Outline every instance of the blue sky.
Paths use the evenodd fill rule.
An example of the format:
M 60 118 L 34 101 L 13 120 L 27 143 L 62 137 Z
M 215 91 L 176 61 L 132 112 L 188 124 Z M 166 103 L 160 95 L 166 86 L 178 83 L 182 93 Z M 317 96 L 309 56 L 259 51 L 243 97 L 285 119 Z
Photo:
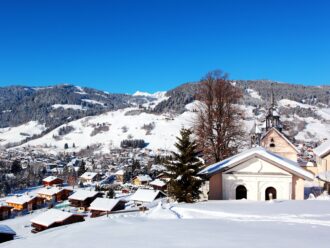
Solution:
M 54 1 L 46 0 L 34 1 L 1 0 L 0 5 L 0 85 L 48 85 L 60 83 L 69 83 L 96 88 L 113 92 L 132 93 L 138 90 L 151 92 L 170 89 L 182 83 L 199 80 L 207 71 L 221 69 L 229 73 L 231 79 L 266 79 L 310 85 L 330 84 L 330 1 L 324 0 L 305 1 L 289 0 L 248 1 L 244 0 L 212 1 L 176 0 L 130 1 L 126 0 L 108 1 L 93 0 L 87 1 L 60 0 Z

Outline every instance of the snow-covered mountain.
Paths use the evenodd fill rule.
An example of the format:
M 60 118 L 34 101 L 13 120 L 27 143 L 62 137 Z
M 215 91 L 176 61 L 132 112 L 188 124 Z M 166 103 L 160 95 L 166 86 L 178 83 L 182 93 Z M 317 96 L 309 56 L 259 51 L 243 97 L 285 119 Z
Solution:
M 0 146 L 15 149 L 22 149 L 26 147 L 39 149 L 45 152 L 77 152 L 88 147 L 93 147 L 97 153 L 107 153 L 110 149 L 118 147 L 123 139 L 144 139 L 148 148 L 155 149 L 172 150 L 181 126 L 189 127 L 193 125 L 195 114 L 193 110 L 195 101 L 194 96 L 198 85 L 193 83 L 183 85 L 167 92 L 157 92 L 153 94 L 142 92 L 137 92 L 133 95 L 121 94 L 111 94 L 96 90 L 69 85 L 62 85 L 41 88 L 15 87 L 0 88 L 0 92 L 7 93 L 0 101 L 0 119 L 2 123 L 0 130 Z M 244 93 L 242 107 L 246 112 L 244 122 L 246 132 L 250 131 L 255 122 L 262 122 L 265 115 L 270 94 L 271 86 L 274 90 L 281 118 L 285 126 L 286 134 L 300 143 L 308 141 L 317 142 L 330 137 L 330 87 L 311 87 L 283 84 L 265 81 L 234 81 L 235 85 L 241 88 Z

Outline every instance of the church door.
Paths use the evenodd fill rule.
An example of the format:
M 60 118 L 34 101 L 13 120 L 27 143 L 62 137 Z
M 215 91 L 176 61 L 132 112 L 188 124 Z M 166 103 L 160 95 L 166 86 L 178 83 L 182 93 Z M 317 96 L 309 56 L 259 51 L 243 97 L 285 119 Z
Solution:
M 273 187 L 268 187 L 265 191 L 265 199 L 267 200 L 276 199 L 277 195 L 276 197 L 276 193 L 277 193 L 275 188 Z
M 243 199 L 247 199 L 247 190 L 245 186 L 241 185 L 239 185 L 238 187 L 237 185 L 236 192 L 236 199 L 238 200 Z

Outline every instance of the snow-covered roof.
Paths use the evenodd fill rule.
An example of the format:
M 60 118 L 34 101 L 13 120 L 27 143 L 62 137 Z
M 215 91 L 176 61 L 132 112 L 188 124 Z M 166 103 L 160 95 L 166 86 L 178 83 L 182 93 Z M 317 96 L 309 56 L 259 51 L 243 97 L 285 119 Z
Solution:
M 117 175 L 124 175 L 124 170 L 121 169 L 119 170 L 114 174 Z
M 96 198 L 91 204 L 89 208 L 91 210 L 108 211 L 112 211 L 113 208 L 122 200 L 118 199 L 100 198 Z
M 94 197 L 100 192 L 95 191 L 79 190 L 77 191 L 73 194 L 71 196 L 70 195 L 68 199 L 75 200 L 83 201 L 87 199 L 88 198 Z
M 1 234 L 5 234 L 16 235 L 16 232 L 9 227 L 10 226 L 4 225 L 0 225 L 0 232 Z
M 155 179 L 155 180 L 149 183 L 150 185 L 159 187 L 163 187 L 167 184 L 165 182 L 159 179 Z
M 245 151 L 221 161 L 213 164 L 205 168 L 198 173 L 201 174 L 210 175 L 233 167 L 250 158 L 255 157 L 259 157 L 273 162 L 277 166 L 298 176 L 308 180 L 314 180 L 314 175 L 300 167 L 298 163 L 288 159 L 280 156 L 269 151 L 262 147 L 257 147 Z
M 152 181 L 151 177 L 148 175 L 139 175 L 136 177 L 139 181 L 144 182 Z
M 92 172 L 85 172 L 85 173 L 80 176 L 80 177 L 84 179 L 89 180 L 93 179 L 97 174 L 98 173 Z
M 130 198 L 130 200 L 134 201 L 145 202 L 153 202 L 157 197 L 160 194 L 164 196 L 166 196 L 163 192 L 159 190 L 155 190 L 143 189 L 139 188 Z
M 29 202 L 35 198 L 35 196 L 29 195 L 22 195 L 20 196 L 15 196 L 11 197 L 6 200 L 7 203 L 17 204 L 21 205 Z
M 330 140 L 326 141 L 313 150 L 315 154 L 319 157 L 323 157 L 330 153 Z
M 66 212 L 56 209 L 51 209 L 43 213 L 31 220 L 31 222 L 37 224 L 47 227 L 57 222 L 61 222 L 65 220 L 73 215 L 72 213 Z
M 36 193 L 44 195 L 54 195 L 62 191 L 63 190 L 64 190 L 63 188 L 55 187 L 45 187 L 41 189 Z
M 55 180 L 56 179 L 60 179 L 58 177 L 54 176 L 49 176 L 45 178 L 44 177 L 43 182 L 51 182 Z

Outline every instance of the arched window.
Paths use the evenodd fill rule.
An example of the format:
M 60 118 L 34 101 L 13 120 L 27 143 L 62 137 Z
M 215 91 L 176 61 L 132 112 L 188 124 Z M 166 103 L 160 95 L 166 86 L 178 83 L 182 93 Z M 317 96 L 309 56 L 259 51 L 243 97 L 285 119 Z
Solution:
M 266 187 L 265 194 L 265 199 L 268 200 L 276 199 L 277 197 L 276 193 L 277 193 L 275 188 L 273 187 L 268 187 L 267 189 Z
M 239 185 L 238 187 L 237 185 L 236 192 L 236 199 L 238 200 L 243 199 L 247 199 L 247 190 L 245 186 L 241 185 Z
M 270 143 L 270 147 L 275 147 L 275 145 L 274 138 L 271 138 Z

